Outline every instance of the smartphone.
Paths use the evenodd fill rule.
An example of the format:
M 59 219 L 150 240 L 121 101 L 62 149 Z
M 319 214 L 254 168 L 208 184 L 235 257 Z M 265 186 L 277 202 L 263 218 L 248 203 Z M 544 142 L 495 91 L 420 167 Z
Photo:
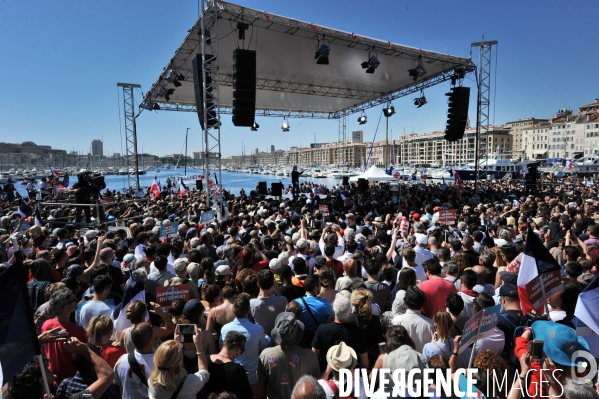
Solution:
M 60 336 L 64 336 L 68 335 L 67 331 L 64 329 L 63 329 L 59 331 L 58 334 Z
M 540 340 L 533 340 L 528 342 L 528 351 L 531 355 L 531 361 L 542 361 L 543 357 L 543 353 L 544 341 Z
M 191 324 L 178 324 L 177 326 L 180 334 L 182 338 L 181 343 L 193 343 L 193 337 L 195 333 L 195 325 Z

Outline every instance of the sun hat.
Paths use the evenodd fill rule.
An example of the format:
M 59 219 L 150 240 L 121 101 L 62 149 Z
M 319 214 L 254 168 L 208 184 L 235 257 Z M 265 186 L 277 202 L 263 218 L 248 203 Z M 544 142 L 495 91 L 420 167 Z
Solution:
M 288 312 L 283 312 L 276 317 L 275 326 L 271 331 L 271 335 L 276 344 L 286 347 L 291 347 L 297 345 L 302 339 L 304 332 L 304 325 L 301 321 L 297 320 L 294 313 Z
M 346 345 L 343 341 L 336 345 L 330 347 L 326 354 L 326 359 L 327 363 L 333 370 L 338 371 L 341 369 L 354 369 L 357 363 L 357 355 L 354 349 Z
M 179 258 L 174 261 L 173 268 L 176 273 L 180 273 L 184 271 L 187 266 L 188 262 L 187 258 Z
M 576 337 L 576 330 L 564 325 L 553 322 L 540 320 L 532 323 L 532 329 L 535 340 L 544 340 L 543 352 L 556 363 L 563 366 L 578 366 L 574 361 L 573 356 L 576 351 L 589 351 L 589 346 L 586 340 L 582 337 Z
M 229 266 L 227 265 L 221 265 L 216 268 L 215 273 L 216 276 L 220 276 L 231 275 L 231 271 Z
M 415 234 L 417 244 L 422 245 L 427 245 L 428 243 L 428 239 L 427 235 L 420 233 L 415 233 L 414 236 Z

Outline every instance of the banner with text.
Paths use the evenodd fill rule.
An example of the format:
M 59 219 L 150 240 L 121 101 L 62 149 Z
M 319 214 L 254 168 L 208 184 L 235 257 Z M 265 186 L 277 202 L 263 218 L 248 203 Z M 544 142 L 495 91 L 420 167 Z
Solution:
M 165 224 L 161 226 L 160 231 L 159 239 L 162 240 L 170 238 L 177 236 L 178 232 L 178 224 L 180 223 L 174 222 L 169 224 Z
M 190 298 L 190 291 L 189 284 L 179 284 L 181 285 L 176 285 L 164 287 L 156 287 L 156 303 L 160 305 L 162 309 L 169 308 L 175 299 L 183 299 L 186 303 Z

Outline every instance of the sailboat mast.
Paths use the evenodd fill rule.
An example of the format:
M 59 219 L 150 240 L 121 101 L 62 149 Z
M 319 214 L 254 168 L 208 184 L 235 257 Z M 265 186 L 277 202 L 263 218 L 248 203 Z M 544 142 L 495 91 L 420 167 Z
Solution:
M 187 156 L 187 150 L 188 138 L 188 134 L 189 128 L 187 128 L 186 134 L 185 147 L 184 164 L 184 175 L 186 176 Z

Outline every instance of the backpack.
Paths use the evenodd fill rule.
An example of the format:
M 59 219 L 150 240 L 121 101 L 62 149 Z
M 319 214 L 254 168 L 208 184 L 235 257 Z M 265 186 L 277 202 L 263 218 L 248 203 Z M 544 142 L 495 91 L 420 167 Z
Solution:
M 519 370 L 520 364 L 519 360 L 515 354 L 514 350 L 515 346 L 515 342 L 516 338 L 521 336 L 525 332 L 526 325 L 517 325 L 509 318 L 504 314 L 499 314 L 499 316 L 505 319 L 514 327 L 514 331 L 512 339 L 512 344 L 509 350 L 509 361 L 515 365 Z

